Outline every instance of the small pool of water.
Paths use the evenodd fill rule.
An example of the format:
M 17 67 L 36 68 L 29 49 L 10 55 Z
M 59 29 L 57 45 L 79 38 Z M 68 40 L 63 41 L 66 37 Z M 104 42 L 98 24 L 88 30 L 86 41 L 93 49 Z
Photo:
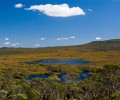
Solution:
M 80 73 L 79 72 L 79 76 L 77 80 L 78 81 L 83 80 L 87 78 L 88 78 L 89 71 L 85 71 Z M 36 78 L 45 78 L 43 79 L 50 77 L 52 75 L 49 74 L 47 75 L 32 75 L 28 77 L 28 81 L 29 79 L 30 81 Z M 61 82 L 67 83 L 68 82 L 68 78 L 67 80 L 66 74 L 59 74 L 58 77 L 60 78 Z
M 49 77 L 51 75 L 49 74 L 44 74 L 42 75 L 30 75 L 28 78 L 28 80 L 32 80 L 36 78 L 44 78 L 44 79 Z
M 88 78 L 89 71 L 85 71 L 80 73 L 79 72 L 78 78 L 75 80 L 78 81 L 83 80 L 87 78 Z M 68 81 L 66 74 L 59 74 L 58 76 L 61 80 L 62 82 L 67 83 Z
M 50 60 L 39 60 L 31 62 L 25 62 L 28 64 L 34 64 L 32 63 L 37 64 L 63 64 L 76 65 L 82 65 L 90 63 L 88 62 L 90 61 L 78 60 L 60 60 L 56 59 L 52 59 Z

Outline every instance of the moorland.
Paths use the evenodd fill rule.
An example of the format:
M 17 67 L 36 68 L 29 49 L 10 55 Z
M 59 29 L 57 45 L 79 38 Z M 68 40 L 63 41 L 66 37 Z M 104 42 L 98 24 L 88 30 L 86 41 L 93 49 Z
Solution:
M 8 48 L 6 47 L 0 48 L 0 100 L 74 100 L 72 99 L 79 100 L 120 100 L 120 45 L 120 39 L 111 39 L 113 40 L 99 41 L 94 41 L 86 44 L 73 46 L 50 47 L 42 48 Z M 89 63 L 84 65 L 79 65 L 57 64 L 53 65 L 43 64 L 27 64 L 24 62 L 30 62 L 38 60 L 45 60 L 47 59 L 72 59 L 89 61 Z M 83 71 L 90 71 L 89 78 L 82 81 L 76 81 L 76 80 L 78 73 L 82 72 Z M 49 78 L 45 79 L 35 79 L 31 81 L 27 80 L 27 78 L 31 75 L 38 75 L 41 74 L 48 74 L 52 75 Z M 60 82 L 60 79 L 56 75 L 62 73 L 69 74 L 68 75 L 68 82 L 67 84 Z

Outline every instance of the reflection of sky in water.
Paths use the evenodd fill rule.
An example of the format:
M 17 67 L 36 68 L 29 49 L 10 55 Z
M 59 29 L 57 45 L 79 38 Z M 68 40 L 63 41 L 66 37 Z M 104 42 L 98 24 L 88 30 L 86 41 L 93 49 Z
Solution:
M 89 71 L 85 71 L 80 73 L 79 74 L 79 78 L 78 76 L 77 81 L 83 80 L 87 78 L 88 78 Z M 59 74 L 58 76 L 61 80 L 62 82 L 67 83 L 68 81 L 66 74 Z
M 31 62 L 27 62 L 27 64 L 37 63 L 36 64 L 38 63 L 39 64 L 66 64 L 75 65 L 79 65 L 88 64 L 89 62 L 90 61 L 78 60 L 61 60 L 54 59 L 50 60 L 39 60 Z
M 44 75 L 33 75 L 29 76 L 28 80 L 32 80 L 36 78 L 47 78 L 51 75 L 46 75 L 42 74 Z
M 89 77 L 87 76 L 89 73 L 89 71 L 84 71 L 86 72 L 81 72 L 79 75 L 78 80 L 77 78 L 78 82 L 80 80 L 84 80 L 84 79 Z M 32 80 L 36 78 L 47 78 L 51 75 L 32 75 L 30 76 L 29 76 L 28 80 Z M 67 83 L 68 79 L 67 80 L 66 74 L 59 74 L 58 76 L 61 80 L 62 82 Z

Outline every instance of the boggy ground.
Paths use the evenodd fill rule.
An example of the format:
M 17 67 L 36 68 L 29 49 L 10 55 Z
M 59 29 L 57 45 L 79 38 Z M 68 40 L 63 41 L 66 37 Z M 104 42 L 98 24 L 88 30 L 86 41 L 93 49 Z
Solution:
M 31 74 L 42 74 L 54 72 L 61 72 L 60 70 L 64 69 L 64 73 L 70 69 L 78 72 L 81 70 L 79 67 L 72 66 L 70 68 L 69 65 L 65 65 L 66 67 L 64 68 L 63 65 L 51 65 L 51 68 L 49 68 L 49 66 L 43 65 L 37 65 L 39 64 L 34 65 L 30 65 L 22 63 L 23 62 L 38 60 L 47 59 L 72 59 L 85 60 L 90 61 L 90 63 L 82 66 L 98 67 L 107 64 L 120 64 L 120 40 L 118 39 L 114 40 L 112 40 L 97 42 L 92 42 L 84 45 L 72 46 L 57 47 L 41 48 L 0 48 L 0 68 L 11 67 L 13 67 L 21 72 L 21 70 L 24 70 L 26 73 Z M 53 70 L 53 69 L 55 69 L 56 67 L 56 70 Z M 54 68 L 52 69 L 52 67 Z M 40 66 L 42 67 L 39 67 Z M 51 70 L 48 70 L 49 69 Z
M 85 45 L 77 46 L 62 47 L 46 48 L 1 48 L 0 51 L 0 100 L 120 100 L 120 48 L 120 44 L 119 40 L 111 40 L 113 41 L 97 42 L 93 42 Z M 72 59 L 85 60 L 90 61 L 90 63 L 85 65 L 72 65 L 72 66 L 65 64 L 48 65 L 36 64 L 26 64 L 23 62 L 27 62 L 37 60 L 41 60 L 43 59 Z M 36 79 L 31 81 L 27 80 L 28 75 L 33 75 L 35 74 L 51 74 L 50 78 L 46 79 Z M 88 78 L 82 81 L 76 82 L 76 80 L 78 73 L 86 70 L 90 71 L 89 78 Z M 59 73 L 68 73 L 69 82 L 70 83 L 66 84 L 61 83 L 59 79 L 56 74 L 60 74 Z M 108 64 L 110 65 L 105 65 Z

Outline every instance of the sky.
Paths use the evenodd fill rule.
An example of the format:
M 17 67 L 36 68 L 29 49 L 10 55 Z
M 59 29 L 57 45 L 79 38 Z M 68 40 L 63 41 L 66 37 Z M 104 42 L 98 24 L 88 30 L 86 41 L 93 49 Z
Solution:
M 87 43 L 93 41 L 98 41 L 112 39 L 119 39 L 120 37 L 120 0 L 0 0 L 0 47 L 46 47 L 59 46 L 78 45 Z

